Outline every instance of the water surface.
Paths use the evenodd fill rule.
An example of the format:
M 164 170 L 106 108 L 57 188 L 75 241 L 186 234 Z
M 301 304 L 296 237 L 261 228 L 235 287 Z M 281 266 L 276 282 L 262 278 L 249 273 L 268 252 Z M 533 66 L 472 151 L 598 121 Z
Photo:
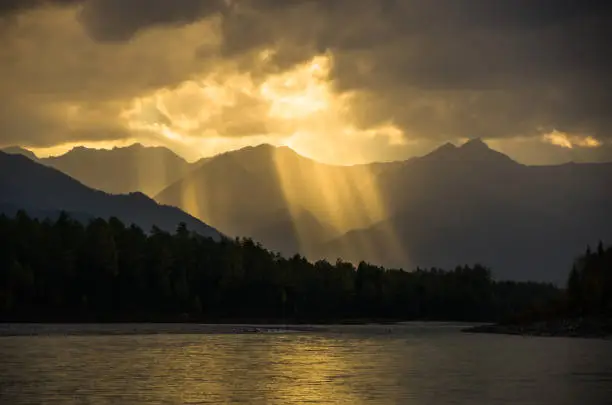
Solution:
M 318 328 L 305 332 L 262 334 L 236 334 L 234 326 L 154 325 L 18 325 L 1 325 L 0 331 L 0 397 L 1 404 L 173 404 L 236 403 L 289 404 L 293 403 L 400 404 L 529 404 L 547 405 L 582 404 L 596 405 L 612 403 L 612 342 L 600 340 L 524 337 L 460 333 L 457 325 L 411 325 L 390 326 L 345 326 Z

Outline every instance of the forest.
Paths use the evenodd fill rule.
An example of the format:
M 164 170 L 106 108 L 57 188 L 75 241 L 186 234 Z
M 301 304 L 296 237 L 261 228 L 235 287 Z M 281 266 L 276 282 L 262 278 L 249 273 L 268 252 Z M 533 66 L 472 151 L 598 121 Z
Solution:
M 546 336 L 609 338 L 612 334 L 612 246 L 606 249 L 601 241 L 594 252 L 588 245 L 585 252 L 576 258 L 567 279 L 567 285 L 557 297 L 545 303 L 541 302 L 520 312 L 516 312 L 497 323 L 466 328 L 465 332 L 495 333 Z
M 567 287 L 567 301 L 566 312 L 574 316 L 581 316 L 612 317 L 612 246 L 605 248 L 600 241 L 596 250 L 593 252 L 589 246 L 585 253 L 577 259 L 572 268 L 568 278 Z
M 91 220 L 86 225 L 61 212 L 56 219 L 37 220 L 20 211 L 13 218 L 0 214 L 0 321 L 107 322 L 138 321 L 323 323 L 416 320 L 477 321 L 500 321 L 535 308 L 544 308 L 551 303 L 567 302 L 574 311 L 610 311 L 610 268 L 612 249 L 605 250 L 601 247 L 578 260 L 569 278 L 566 300 L 565 291 L 551 284 L 493 280 L 490 269 L 480 264 L 462 265 L 452 269 L 387 269 L 363 262 L 355 265 L 340 259 L 333 263 L 323 260 L 311 262 L 299 255 L 284 257 L 247 238 L 215 241 L 190 231 L 181 223 L 173 234 L 154 227 L 148 233 L 133 225 L 127 226 L 116 218 Z

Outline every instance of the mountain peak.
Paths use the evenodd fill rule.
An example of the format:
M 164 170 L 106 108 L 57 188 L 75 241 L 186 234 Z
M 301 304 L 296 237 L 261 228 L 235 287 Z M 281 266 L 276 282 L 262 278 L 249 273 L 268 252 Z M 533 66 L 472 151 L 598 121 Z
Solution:
M 117 150 L 123 149 L 126 150 L 139 150 L 147 148 L 142 144 L 137 142 L 137 143 L 132 144 L 124 147 L 120 147 L 116 146 L 112 149 Z
M 469 140 L 459 147 L 462 149 L 475 149 L 488 150 L 490 149 L 486 142 L 483 141 L 482 138 L 478 137 Z
M 3 148 L 2 151 L 8 154 L 17 155 L 21 155 L 26 157 L 32 160 L 36 161 L 38 158 L 33 152 L 27 149 L 23 148 L 19 146 L 8 146 L 10 147 Z
M 228 155 L 245 156 L 248 154 L 250 156 L 273 156 L 279 153 L 283 153 L 284 154 L 289 153 L 297 155 L 297 153 L 290 148 L 286 146 L 276 146 L 268 143 L 264 143 L 254 146 L 249 146 L 236 150 L 226 152 Z
M 239 149 L 227 151 L 222 153 L 216 156 L 226 155 L 230 155 L 236 153 L 252 153 L 250 152 L 259 153 L 268 153 L 273 151 L 277 148 L 270 144 L 266 143 L 262 143 L 254 146 L 246 146 Z
M 490 148 L 482 138 L 473 138 L 458 147 L 449 142 L 439 147 L 427 155 L 423 156 L 424 161 L 448 162 L 452 161 L 457 162 L 490 162 L 510 162 L 515 163 L 511 158 L 502 153 Z
M 448 142 L 435 149 L 431 152 L 423 157 L 429 159 L 444 159 L 450 156 L 455 153 L 458 148 L 453 144 Z
M 450 142 L 446 142 L 446 143 L 434 150 L 432 153 L 451 153 L 457 149 L 457 146 Z
M 487 162 L 492 163 L 496 162 L 505 164 L 510 163 L 516 164 L 516 162 L 506 155 L 489 147 L 487 143 L 480 138 L 474 138 L 461 145 L 458 149 L 463 159 L 476 162 Z
M 263 143 L 258 145 L 250 147 L 251 148 L 255 150 L 275 150 L 277 147 L 271 144 L 267 143 Z M 245 148 L 248 149 L 249 147 Z

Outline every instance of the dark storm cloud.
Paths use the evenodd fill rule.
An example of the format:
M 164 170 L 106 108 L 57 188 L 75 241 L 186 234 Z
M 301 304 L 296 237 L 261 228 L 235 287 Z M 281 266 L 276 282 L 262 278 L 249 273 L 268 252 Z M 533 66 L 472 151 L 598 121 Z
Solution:
M 297 5 L 311 2 L 306 0 L 156 0 L 0 0 L 0 16 L 29 10 L 46 6 L 58 6 L 77 5 L 82 6 L 79 18 L 90 35 L 94 38 L 101 41 L 127 41 L 140 31 L 154 26 L 167 25 L 176 26 L 191 23 L 218 13 L 226 14 L 239 9 L 255 9 L 262 12 L 285 9 Z
M 450 0 L 406 1 L 339 0 L 332 2 L 306 2 L 290 10 L 279 11 L 270 6 L 265 12 L 240 13 L 225 19 L 224 30 L 226 53 L 233 54 L 259 47 L 276 46 L 278 51 L 271 60 L 282 66 L 305 60 L 324 50 L 330 50 L 334 57 L 333 80 L 338 91 L 358 91 L 356 117 L 366 126 L 392 120 L 410 132 L 430 137 L 469 136 L 497 137 L 529 134 L 551 129 L 589 133 L 602 137 L 611 136 L 612 115 L 606 112 L 612 104 L 612 55 L 607 38 L 612 38 L 612 1 L 534 0 L 468 0 L 459 2 Z
M 28 9 L 24 5 L 18 12 L 5 13 L 6 19 L 0 19 L 0 92 L 5 103 L 0 103 L 0 145 L 19 143 L 25 146 L 52 146 L 66 142 L 109 141 L 135 136 L 126 118 L 126 112 L 133 108 L 135 100 L 167 87 L 172 87 L 215 67 L 206 56 L 196 56 L 195 49 L 202 46 L 215 49 L 214 22 L 207 21 L 178 29 L 151 30 L 150 34 L 127 41 L 104 45 L 89 37 L 76 17 L 85 9 L 81 7 L 41 7 Z M 60 4 L 49 2 L 30 2 L 30 6 Z
M 595 0 L 244 0 L 108 0 L 0 1 L 0 13 L 9 14 L 47 4 L 80 4 L 79 19 L 88 34 L 98 42 L 112 41 L 133 49 L 139 46 L 133 36 L 152 27 L 183 25 L 215 15 L 221 17 L 221 48 L 217 49 L 219 60 L 241 61 L 238 69 L 258 75 L 285 70 L 324 52 L 333 56 L 331 78 L 335 91 L 353 93 L 351 110 L 359 126 L 370 128 L 376 125 L 391 122 L 401 127 L 409 137 L 438 141 L 477 136 L 488 138 L 540 135 L 544 131 L 555 129 L 580 135 L 591 135 L 600 140 L 612 139 L 612 115 L 608 112 L 612 104 L 612 57 L 607 39 L 612 37 L 612 2 Z M 199 72 L 197 45 L 167 41 L 176 49 L 195 48 L 193 61 L 183 54 L 179 64 L 170 55 L 164 63 L 163 52 L 155 55 L 156 61 L 143 51 L 148 68 L 144 73 L 141 65 L 132 61 L 117 60 L 124 68 L 80 78 L 101 69 L 71 66 L 76 74 L 65 75 L 54 81 L 44 76 L 45 83 L 75 82 L 87 94 L 91 83 L 101 83 L 118 93 L 129 87 L 132 97 L 147 82 L 162 87 Z M 253 56 L 265 49 L 274 49 L 265 67 L 253 64 Z M 107 94 L 104 88 L 91 94 Z M 245 128 L 258 125 L 250 122 Z
M 131 39 L 138 32 L 147 28 L 160 25 L 180 25 L 190 23 L 227 9 L 225 0 L 0 0 L 0 16 L 14 14 L 20 12 L 45 6 L 57 6 L 78 5 L 82 6 L 79 18 L 90 35 L 94 38 L 101 41 L 123 41 Z
M 83 2 L 83 0 L 0 0 L 0 16 L 19 12 L 25 10 L 49 5 L 64 6 L 78 4 Z
M 149 27 L 159 25 L 180 25 L 190 23 L 226 9 L 224 0 L 86 0 L 80 16 L 89 33 L 96 39 L 104 41 L 121 41 L 130 39 L 136 32 Z

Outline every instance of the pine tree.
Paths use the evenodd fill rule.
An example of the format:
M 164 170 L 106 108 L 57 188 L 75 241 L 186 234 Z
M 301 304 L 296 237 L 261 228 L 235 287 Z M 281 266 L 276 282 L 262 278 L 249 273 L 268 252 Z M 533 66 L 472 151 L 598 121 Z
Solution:
M 604 251 L 603 242 L 600 240 L 598 244 L 597 250 L 597 254 L 600 258 L 601 257 L 604 255 Z
M 571 269 L 567 284 L 567 290 L 569 305 L 571 310 L 579 310 L 582 305 L 582 288 L 580 274 L 575 264 L 574 264 Z

